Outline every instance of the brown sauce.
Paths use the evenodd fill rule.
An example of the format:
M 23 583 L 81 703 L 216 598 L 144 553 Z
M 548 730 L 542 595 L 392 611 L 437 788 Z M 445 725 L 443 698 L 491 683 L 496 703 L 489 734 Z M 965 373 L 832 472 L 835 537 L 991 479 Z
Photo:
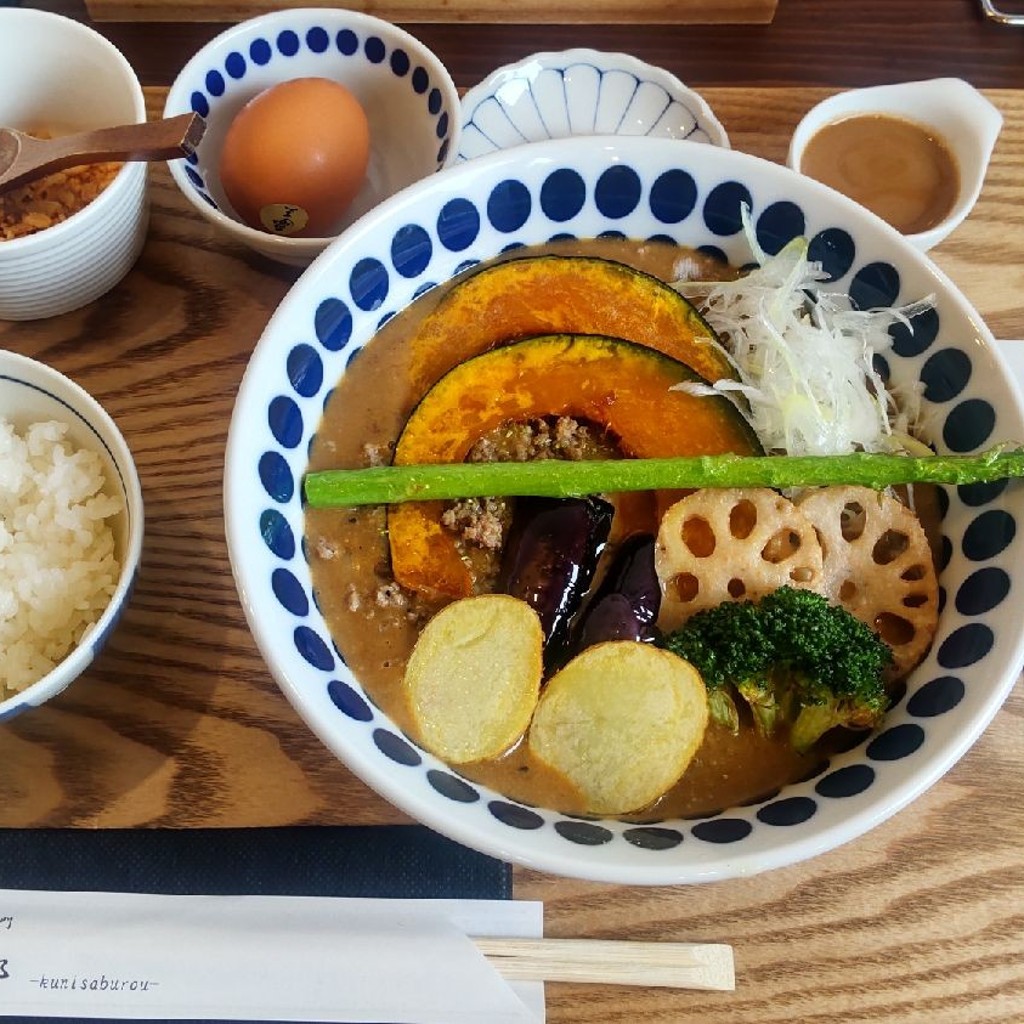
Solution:
M 405 665 L 423 622 L 440 607 L 396 592 L 389 573 L 385 512 L 378 507 L 353 510 L 307 510 L 306 535 L 315 592 L 337 647 L 372 699 L 400 728 L 413 735 L 402 688 Z M 388 322 L 350 365 L 328 403 L 310 455 L 309 470 L 366 466 L 368 444 L 386 453 L 419 397 L 400 383 L 409 381 L 409 339 L 417 322 L 440 300 L 446 290 L 440 287 Z M 755 799 L 810 773 L 822 754 L 796 755 L 785 738 L 760 738 L 749 723 L 736 736 L 711 724 L 702 746 L 680 782 L 638 818 L 698 816 Z M 523 742 L 499 759 L 459 767 L 463 775 L 519 801 L 578 813 L 578 797 L 569 785 L 532 757 Z M 545 247 L 543 251 L 604 256 L 630 264 L 664 279 L 671 277 L 683 251 L 673 246 L 607 241 Z M 640 507 L 648 496 L 636 495 L 616 518 L 620 520 L 648 515 Z M 699 274 L 707 280 L 711 271 L 707 258 L 693 252 L 692 259 L 704 263 Z M 716 263 L 713 273 L 724 273 Z
M 845 118 L 823 127 L 808 141 L 801 158 L 800 168 L 803 173 L 845 194 L 881 217 L 901 232 L 914 233 L 928 230 L 942 221 L 954 206 L 959 190 L 959 172 L 955 158 L 945 142 L 929 129 L 910 121 L 883 115 L 858 115 Z

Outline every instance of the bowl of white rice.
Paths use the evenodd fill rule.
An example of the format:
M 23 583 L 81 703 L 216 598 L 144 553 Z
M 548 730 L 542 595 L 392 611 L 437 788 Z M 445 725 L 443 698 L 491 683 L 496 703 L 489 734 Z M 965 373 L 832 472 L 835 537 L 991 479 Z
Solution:
M 108 639 L 129 598 L 140 561 L 144 521 L 141 488 L 132 455 L 116 424 L 100 405 L 76 383 L 46 365 L 16 353 L 0 350 L 0 722 L 46 701 L 63 690 L 88 667 Z

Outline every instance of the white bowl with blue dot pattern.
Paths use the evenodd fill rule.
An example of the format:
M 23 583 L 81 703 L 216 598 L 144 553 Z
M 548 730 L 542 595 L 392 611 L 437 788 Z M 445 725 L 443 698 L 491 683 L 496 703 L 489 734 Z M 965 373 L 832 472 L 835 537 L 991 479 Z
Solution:
M 349 224 L 392 194 L 455 161 L 461 132 L 459 97 L 451 76 L 435 54 L 408 32 L 373 16 L 340 9 L 284 9 L 253 18 L 220 33 L 192 57 L 172 83 L 164 108 L 164 117 L 195 111 L 206 119 L 207 129 L 193 157 L 169 162 L 170 174 L 192 205 L 230 238 L 276 261 L 305 267 L 332 239 L 278 236 L 247 226 L 236 217 L 220 183 L 218 170 L 223 141 L 233 119 L 250 99 L 278 83 L 304 76 L 335 80 L 350 90 L 365 110 L 370 127 L 370 160 L 366 179 L 346 215 Z
M 282 690 L 323 743 L 367 783 L 411 816 L 474 848 L 546 871 L 612 882 L 643 884 L 688 883 L 750 874 L 799 861 L 851 840 L 902 808 L 942 776 L 973 743 L 1003 702 L 1024 660 L 1024 633 L 1012 586 L 1022 579 L 1024 484 L 949 487 L 942 492 L 941 618 L 934 646 L 877 732 L 821 764 L 812 777 L 752 803 L 696 819 L 639 824 L 612 819 L 584 820 L 524 805 L 463 778 L 416 745 L 382 714 L 349 671 L 318 610 L 303 549 L 302 477 L 324 403 L 349 362 L 382 324 L 419 294 L 468 266 L 515 247 L 568 236 L 658 238 L 719 252 L 736 265 L 750 260 L 739 208 L 748 203 L 760 246 L 773 253 L 795 235 L 805 235 L 833 282 L 862 306 L 898 303 L 934 294 L 934 309 L 893 330 L 894 346 L 881 370 L 897 382 L 921 381 L 932 441 L 940 452 L 975 452 L 1001 439 L 1024 439 L 1023 402 L 985 326 L 954 285 L 895 231 L 847 199 L 783 167 L 718 147 L 650 138 L 594 137 L 535 143 L 467 161 L 394 197 L 345 233 L 309 268 L 280 305 L 255 349 L 237 398 L 229 436 L 225 486 L 226 524 L 233 571 L 254 637 Z
M 727 133 L 703 97 L 666 70 L 625 54 L 580 48 L 565 51 L 538 53 L 498 69 L 464 95 L 462 102 L 463 120 L 459 157 L 460 161 L 525 143 L 582 135 L 619 135 L 682 139 L 729 148 Z
M 107 608 L 78 645 L 44 677 L 18 693 L 0 701 L 0 723 L 42 704 L 64 690 L 86 669 L 105 646 L 122 615 L 132 593 L 140 563 L 144 529 L 144 510 L 140 482 L 131 452 L 118 427 L 101 405 L 74 381 L 45 364 L 8 350 L 0 350 L 0 414 L 21 433 L 33 423 L 54 420 L 68 425 L 66 439 L 77 448 L 88 448 L 101 456 L 109 491 L 122 499 L 124 510 L 112 522 L 120 568 L 118 582 Z

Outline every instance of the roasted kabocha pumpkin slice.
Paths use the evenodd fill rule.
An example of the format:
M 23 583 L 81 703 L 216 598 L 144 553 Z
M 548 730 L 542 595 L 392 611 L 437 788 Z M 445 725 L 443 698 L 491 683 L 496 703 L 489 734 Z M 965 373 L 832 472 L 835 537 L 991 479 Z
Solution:
M 538 336 L 486 352 L 456 366 L 430 389 L 410 416 L 397 443 L 394 462 L 401 465 L 464 461 L 477 440 L 503 424 L 566 416 L 597 426 L 608 434 L 624 457 L 660 457 L 725 453 L 758 454 L 762 449 L 747 422 L 727 399 L 717 396 L 697 397 L 672 387 L 683 382 L 703 380 L 687 365 L 648 348 L 618 339 L 585 335 Z M 453 535 L 442 526 L 443 502 L 418 502 L 393 506 L 388 515 L 389 541 L 394 578 L 405 588 L 432 596 L 462 597 L 473 593 L 475 579 L 460 555 Z
M 562 333 L 593 334 L 620 338 L 650 347 L 687 364 L 704 378 L 714 380 L 735 375 L 710 328 L 693 305 L 664 282 L 624 264 L 602 258 L 547 255 L 510 260 L 487 267 L 458 283 L 423 321 L 410 342 L 412 381 L 420 394 L 455 365 L 496 346 L 537 335 Z

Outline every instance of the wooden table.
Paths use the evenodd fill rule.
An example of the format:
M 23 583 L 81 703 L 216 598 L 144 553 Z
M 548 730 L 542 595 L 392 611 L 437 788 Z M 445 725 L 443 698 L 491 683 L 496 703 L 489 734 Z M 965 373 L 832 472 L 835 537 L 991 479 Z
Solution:
M 146 500 L 147 534 L 138 591 L 110 646 L 86 676 L 50 704 L 0 727 L 0 826 L 163 827 L 372 824 L 400 821 L 402 817 L 337 763 L 303 725 L 271 680 L 245 625 L 229 569 L 221 511 L 222 458 L 233 399 L 250 351 L 276 305 L 298 275 L 226 243 L 183 201 L 162 165 L 152 172 L 153 215 L 148 245 L 130 276 L 103 300 L 70 315 L 27 324 L 0 323 L 0 345 L 42 359 L 72 376 L 102 401 L 118 422 L 136 456 Z M 549 986 L 549 1016 L 553 1022 L 703 1021 L 707 1024 L 771 1024 L 775 1022 L 1021 1022 L 1024 1014 L 1024 692 L 1019 685 L 980 741 L 942 781 L 896 818 L 843 848 L 800 865 L 758 877 L 703 886 L 643 889 L 572 881 L 516 869 L 515 896 L 545 901 L 549 935 L 732 942 L 737 953 L 738 991 L 714 995 L 609 987 Z M 1000 337 L 1024 339 L 1024 96 L 1020 71 L 1008 60 L 999 72 L 1010 87 L 987 90 L 1007 119 L 980 202 L 967 223 L 933 253 Z M 771 88 L 711 86 L 702 90 L 728 129 L 735 148 L 782 161 L 792 127 L 828 88 L 780 84 Z M 152 111 L 160 110 L 164 90 L 149 89 Z

